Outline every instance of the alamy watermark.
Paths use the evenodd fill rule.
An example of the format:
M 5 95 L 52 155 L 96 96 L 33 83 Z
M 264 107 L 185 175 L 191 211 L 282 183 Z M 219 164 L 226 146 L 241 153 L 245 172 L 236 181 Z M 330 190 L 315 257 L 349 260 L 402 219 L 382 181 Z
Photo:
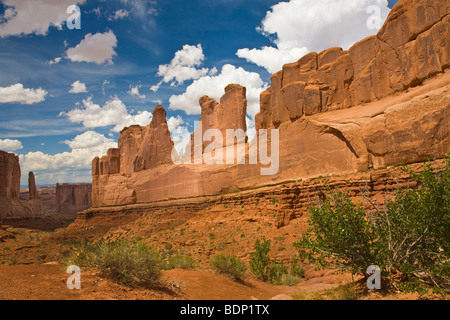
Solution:
M 260 164 L 267 167 L 262 167 L 260 171 L 262 175 L 266 176 L 278 174 L 279 168 L 279 130 L 275 129 L 269 130 L 264 129 L 258 130 L 257 138 L 252 140 L 250 143 L 246 144 L 247 135 L 243 129 L 228 129 L 222 131 L 218 129 L 210 129 L 203 131 L 203 126 L 201 121 L 199 121 L 193 136 L 193 140 L 188 143 L 184 154 L 180 156 L 174 147 L 172 151 L 172 160 L 174 164 L 179 165 L 184 164 L 231 165 L 235 164 L 240 165 L 250 164 L 253 165 Z
M 75 290 L 73 289 L 80 290 L 81 288 L 81 269 L 77 266 L 73 265 L 68 267 L 66 273 L 72 274 L 67 280 L 66 284 L 68 289 L 71 290 Z
M 370 266 L 369 266 L 367 270 L 367 274 L 371 274 L 367 280 L 367 288 L 370 290 L 380 290 L 381 288 L 381 270 L 378 266 L 374 265 Z
M 376 5 L 372 5 L 367 8 L 367 14 L 371 15 L 370 16 L 367 20 L 366 25 L 369 30 L 377 30 L 381 29 L 382 25 L 381 8 Z
M 80 8 L 76 5 L 71 5 L 67 7 L 67 13 L 72 15 L 67 19 L 66 24 L 68 29 L 71 30 L 77 29 L 81 29 L 81 12 Z

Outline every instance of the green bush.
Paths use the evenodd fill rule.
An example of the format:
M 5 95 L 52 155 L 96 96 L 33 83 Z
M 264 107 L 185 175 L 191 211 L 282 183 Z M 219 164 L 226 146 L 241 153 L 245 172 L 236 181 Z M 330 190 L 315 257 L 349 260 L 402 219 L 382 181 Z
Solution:
M 166 269 L 170 270 L 175 269 L 182 269 L 191 270 L 195 269 L 195 263 L 194 259 L 190 256 L 186 255 L 177 255 L 173 256 L 169 256 L 167 259 L 167 265 Z
M 67 265 L 76 265 L 80 267 L 90 267 L 99 269 L 103 274 L 115 282 L 123 285 L 135 287 L 140 286 L 144 287 L 153 286 L 159 284 L 163 263 L 160 253 L 151 249 L 142 242 L 134 242 L 120 241 L 109 243 L 102 241 L 94 243 L 86 243 L 80 246 L 78 250 L 69 257 L 66 262 Z
M 331 192 L 320 206 L 310 208 L 309 229 L 294 246 L 299 247 L 301 256 L 319 264 L 323 267 L 338 266 L 347 271 L 364 274 L 369 266 L 377 265 L 394 286 L 407 291 L 425 292 L 430 286 L 439 291 L 450 289 L 450 261 L 449 257 L 450 227 L 450 154 L 448 155 L 445 170 L 436 174 L 429 163 L 424 166 L 422 172 L 417 174 L 406 168 L 412 177 L 418 184 L 418 188 L 404 188 L 397 191 L 392 199 L 386 199 L 383 206 L 371 203 L 369 198 L 370 209 L 365 209 L 361 203 L 354 204 L 346 193 L 338 192 Z
M 244 262 L 235 256 L 222 254 L 218 254 L 212 258 L 210 264 L 211 268 L 221 274 L 225 274 L 235 281 L 241 281 L 244 279 L 247 269 Z
M 255 248 L 255 252 L 251 254 L 250 265 L 250 269 L 251 273 L 265 282 L 269 282 L 271 279 L 271 265 L 272 263 L 270 257 L 268 256 L 269 250 L 270 252 L 271 241 L 264 238 L 262 240 L 258 239 L 256 240 L 254 248 Z
M 286 267 L 285 267 L 283 262 L 278 263 L 270 259 L 269 254 L 271 244 L 271 240 L 267 240 L 263 237 L 262 240 L 257 239 L 255 243 L 255 252 L 251 254 L 250 265 L 250 272 L 258 278 L 265 282 L 277 285 L 287 285 L 291 286 L 298 283 L 304 275 L 304 271 L 302 267 L 298 266 L 298 256 L 290 263 L 290 270 Z
M 301 280 L 302 279 L 298 277 L 288 273 L 284 273 L 286 274 L 282 274 L 277 284 L 277 285 L 288 286 L 292 286 L 290 287 L 297 285 Z
M 305 272 L 304 268 L 298 265 L 299 259 L 299 257 L 295 257 L 292 261 L 290 265 L 290 275 L 300 278 L 304 278 L 305 276 Z
M 289 274 L 288 269 L 284 266 L 283 262 L 279 263 L 272 261 L 270 267 L 268 268 L 269 276 L 269 281 L 267 282 L 274 284 L 274 285 L 278 285 L 282 284 L 282 279 L 284 276 Z

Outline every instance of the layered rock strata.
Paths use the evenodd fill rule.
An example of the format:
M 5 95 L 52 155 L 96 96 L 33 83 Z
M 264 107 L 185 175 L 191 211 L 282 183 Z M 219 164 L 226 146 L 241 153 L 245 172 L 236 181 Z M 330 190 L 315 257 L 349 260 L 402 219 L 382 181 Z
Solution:
M 269 176 L 261 175 L 262 164 L 249 164 L 252 146 L 261 146 L 257 139 L 245 144 L 246 164 L 223 165 L 204 165 L 204 158 L 193 164 L 176 165 L 170 160 L 173 147 L 162 106 L 157 107 L 151 124 L 146 127 L 134 126 L 124 129 L 119 140 L 119 149 L 110 150 L 107 156 L 93 160 L 93 207 L 116 206 L 165 200 L 214 195 L 311 177 L 346 174 L 387 167 L 393 165 L 419 162 L 428 158 L 441 159 L 450 151 L 449 125 L 450 97 L 450 25 L 449 21 L 450 1 L 401 0 L 393 9 L 379 33 L 358 42 L 347 51 L 337 48 L 332 48 L 319 53 L 310 53 L 294 63 L 286 65 L 271 78 L 271 86 L 261 94 L 260 111 L 255 118 L 257 130 L 279 130 L 279 171 Z M 216 129 L 226 136 L 226 129 L 246 129 L 245 121 L 246 105 L 245 88 L 238 85 L 229 85 L 219 103 L 208 97 L 200 98 L 202 134 L 208 129 Z M 221 144 L 224 149 L 235 148 L 235 140 L 230 144 Z M 201 143 L 202 152 L 212 143 L 208 140 Z M 274 146 L 269 132 L 269 150 Z M 191 144 L 188 150 L 195 151 Z
M 372 208 L 370 203 L 364 201 L 364 197 L 376 202 L 382 203 L 385 198 L 391 196 L 400 188 L 408 186 L 415 188 L 417 184 L 406 171 L 399 167 L 374 170 L 369 172 L 352 174 L 340 176 L 311 178 L 297 181 L 279 184 L 275 186 L 267 186 L 251 190 L 237 192 L 211 197 L 204 197 L 158 201 L 151 203 L 134 204 L 114 207 L 92 208 L 79 213 L 78 218 L 82 220 L 88 220 L 93 217 L 102 216 L 140 214 L 144 213 L 157 215 L 162 211 L 175 211 L 178 216 L 186 214 L 188 218 L 199 211 L 208 209 L 212 212 L 240 212 L 250 210 L 257 210 L 259 215 L 263 216 L 265 223 L 270 222 L 275 228 L 281 228 L 289 224 L 291 220 L 301 217 L 306 213 L 309 206 L 318 204 L 319 199 L 323 200 L 327 193 L 327 188 L 345 191 L 355 200 L 360 200 L 365 205 Z M 437 172 L 445 169 L 445 160 L 438 160 L 432 163 L 433 169 Z M 422 170 L 422 164 L 413 164 L 408 167 L 417 173 Z M 245 215 L 239 219 L 246 220 Z

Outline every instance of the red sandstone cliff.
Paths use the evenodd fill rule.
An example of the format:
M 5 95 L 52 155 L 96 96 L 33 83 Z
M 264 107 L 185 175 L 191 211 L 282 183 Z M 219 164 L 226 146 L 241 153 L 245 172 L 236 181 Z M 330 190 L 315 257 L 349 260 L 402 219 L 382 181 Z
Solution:
M 280 143 L 280 166 L 278 174 L 270 176 L 260 176 L 260 165 L 174 165 L 169 158 L 173 146 L 162 107 L 156 107 L 152 124 L 146 127 L 134 126 L 123 130 L 119 142 L 119 149 L 111 149 L 106 157 L 93 160 L 93 207 L 160 201 L 168 199 L 212 195 L 314 176 L 357 172 L 369 169 L 416 162 L 430 158 L 443 158 L 450 149 L 449 127 L 450 95 L 450 1 L 412 0 L 401 0 L 393 9 L 379 33 L 358 42 L 347 51 L 334 47 L 319 53 L 310 53 L 297 62 L 285 65 L 282 70 L 272 76 L 271 85 L 261 96 L 261 111 L 256 117 L 256 129 L 279 129 Z M 202 131 L 213 127 L 219 130 L 245 128 L 246 97 L 244 88 L 237 85 L 229 85 L 220 103 L 207 97 L 200 98 Z
M 217 148 L 233 146 L 237 143 L 246 143 L 245 134 L 247 130 L 246 117 L 247 109 L 246 88 L 235 84 L 230 84 L 225 89 L 225 93 L 221 98 L 219 103 L 215 100 L 207 96 L 201 97 L 199 101 L 201 108 L 201 116 L 199 120 L 200 126 L 197 127 L 191 136 L 191 140 L 186 149 L 186 154 L 183 161 L 188 161 L 190 154 L 192 163 L 201 163 L 201 158 L 196 161 L 199 154 L 203 153 L 208 146 Z M 205 133 L 211 129 L 215 129 L 219 130 L 222 136 L 222 141 L 216 141 L 214 137 L 207 137 L 197 145 L 194 138 L 198 133 L 201 137 L 205 137 Z M 241 130 L 243 136 L 236 137 L 226 130 Z M 223 152 L 223 162 L 226 163 L 226 152 Z
M 305 140 L 315 139 L 314 135 L 328 133 L 334 134 L 346 143 L 356 158 L 358 171 L 373 167 L 377 168 L 397 163 L 421 161 L 428 157 L 443 157 L 450 148 L 448 140 L 449 106 L 448 91 L 436 92 L 436 98 L 441 100 L 422 103 L 417 101 L 411 104 L 371 111 L 369 107 L 365 108 L 366 114 L 357 115 L 354 110 L 338 113 L 329 113 L 334 110 L 347 109 L 373 102 L 422 84 L 424 80 L 444 72 L 450 65 L 450 1 L 416 0 L 402 0 L 394 7 L 378 35 L 366 38 L 353 45 L 348 51 L 343 51 L 339 48 L 332 48 L 319 53 L 310 53 L 295 63 L 285 65 L 282 70 L 272 76 L 271 85 L 261 96 L 261 111 L 256 117 L 256 128 L 279 128 L 283 131 L 295 130 L 293 126 L 313 127 L 319 133 L 305 136 Z M 336 118 L 315 116 L 320 114 L 340 115 Z M 346 119 L 345 123 L 340 119 L 343 115 Z
M 0 151 L 0 219 L 11 218 L 24 218 L 42 216 L 44 213 L 41 200 L 37 192 L 34 175 L 31 171 L 29 174 L 29 200 L 20 199 L 20 184 L 21 172 L 19 162 L 19 158 L 14 154 Z
M 58 214 L 71 214 L 79 212 L 87 209 L 91 207 L 91 203 L 92 185 L 88 183 L 81 184 L 57 184 L 56 189 L 56 210 Z

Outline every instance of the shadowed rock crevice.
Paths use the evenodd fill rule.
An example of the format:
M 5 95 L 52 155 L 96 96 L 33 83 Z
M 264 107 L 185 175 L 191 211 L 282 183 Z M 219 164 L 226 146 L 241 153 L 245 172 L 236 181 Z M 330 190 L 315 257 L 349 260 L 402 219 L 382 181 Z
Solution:
M 336 129 L 331 127 L 327 127 L 325 130 L 325 132 L 330 133 L 335 136 L 346 144 L 350 151 L 354 154 L 356 158 L 358 158 L 362 155 L 358 155 L 358 154 L 355 150 L 350 142 L 347 138 L 345 138 L 344 134 L 340 131 Z

